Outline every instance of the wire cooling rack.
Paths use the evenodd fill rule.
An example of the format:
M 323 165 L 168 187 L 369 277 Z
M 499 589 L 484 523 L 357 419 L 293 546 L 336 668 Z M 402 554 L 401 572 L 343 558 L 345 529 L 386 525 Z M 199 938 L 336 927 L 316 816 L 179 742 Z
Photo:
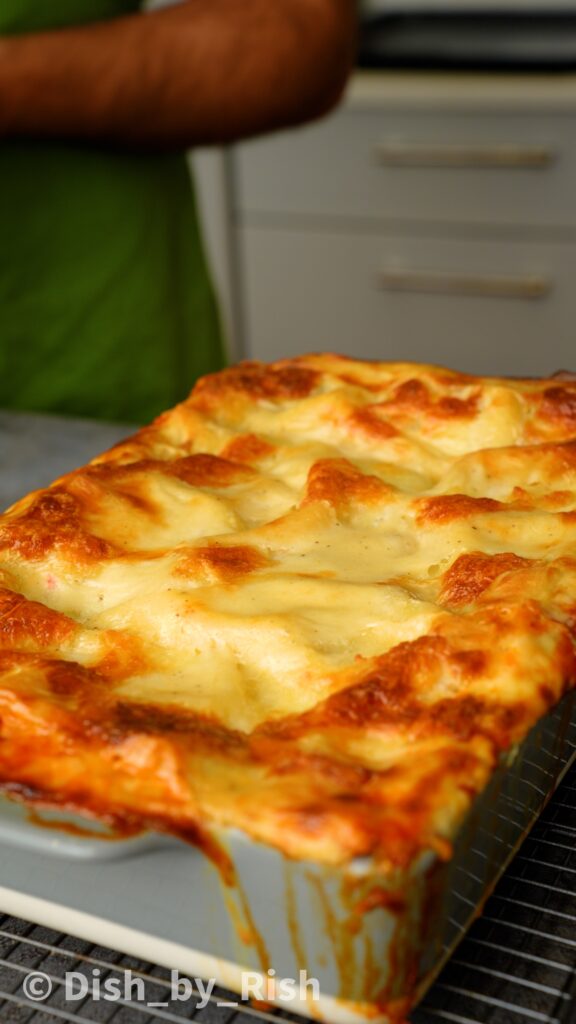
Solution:
M 572 1024 L 576 1021 L 576 769 L 574 765 L 512 862 L 484 910 L 410 1020 L 412 1024 Z M 303 1021 L 286 1012 L 264 1012 L 249 1005 L 225 1006 L 236 997 L 216 988 L 206 1006 L 199 1010 L 197 993 L 186 1001 L 170 1000 L 170 973 L 167 969 L 4 914 L 0 919 L 0 1024 L 59 1024 L 184 1024 L 192 1019 L 198 1024 L 260 1024 L 264 1022 Z M 23 984 L 31 972 L 43 972 L 53 991 L 41 1004 L 26 996 Z M 64 978 L 67 971 L 86 975 L 85 994 L 74 1002 L 66 998 Z M 98 998 L 106 981 L 118 980 L 122 996 L 113 1000 Z M 133 982 L 133 992 L 123 991 L 127 977 Z

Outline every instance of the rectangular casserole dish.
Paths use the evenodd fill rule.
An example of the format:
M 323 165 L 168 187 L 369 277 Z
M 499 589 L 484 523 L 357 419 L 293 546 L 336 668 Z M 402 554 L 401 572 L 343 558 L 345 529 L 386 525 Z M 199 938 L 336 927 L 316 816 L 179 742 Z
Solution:
M 290 993 L 289 1007 L 322 1019 L 402 1021 L 478 910 L 574 754 L 573 699 L 565 692 L 573 680 L 575 451 L 575 385 L 482 379 L 409 364 L 361 364 L 330 356 L 308 357 L 267 368 L 249 364 L 202 383 L 189 401 L 91 465 L 20 503 L 0 521 L 2 658 L 0 776 L 5 789 L 29 804 L 59 806 L 153 830 L 145 836 L 113 841 L 47 831 L 27 822 L 22 807 L 8 801 L 3 810 L 3 908 L 242 990 L 243 971 L 262 975 L 267 1001 L 282 1001 L 281 980 L 305 977 L 303 994 Z M 180 841 L 154 834 L 155 828 L 187 836 L 203 849 L 196 855 Z M 159 635 L 184 665 L 157 661 Z

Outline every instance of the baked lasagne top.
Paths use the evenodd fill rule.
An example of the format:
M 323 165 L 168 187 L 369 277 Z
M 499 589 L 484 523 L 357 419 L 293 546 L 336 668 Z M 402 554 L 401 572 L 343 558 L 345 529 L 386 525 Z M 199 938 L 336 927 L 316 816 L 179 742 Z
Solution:
M 517 380 L 477 378 L 424 365 L 357 362 L 328 354 L 270 364 L 246 363 L 199 381 L 189 399 L 98 459 L 19 502 L 0 519 L 0 780 L 5 790 L 114 821 L 157 827 L 194 837 L 232 826 L 293 856 L 333 864 L 369 854 L 383 866 L 406 866 L 425 847 L 445 853 L 458 825 L 500 759 L 563 694 L 575 679 L 576 565 L 576 384 L 573 379 Z

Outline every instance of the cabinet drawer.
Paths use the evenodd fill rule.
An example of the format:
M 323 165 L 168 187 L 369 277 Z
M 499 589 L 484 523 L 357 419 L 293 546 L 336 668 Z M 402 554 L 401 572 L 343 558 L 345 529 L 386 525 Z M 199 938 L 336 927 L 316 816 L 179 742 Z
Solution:
M 278 214 L 429 222 L 480 223 L 576 227 L 576 116 L 571 113 L 520 113 L 371 111 L 343 109 L 320 124 L 238 147 L 235 157 L 237 170 L 237 207 L 245 216 Z
M 371 235 L 246 227 L 240 230 L 240 244 L 243 257 L 246 354 L 253 358 L 274 359 L 311 351 L 327 350 L 372 359 L 412 360 L 444 364 L 475 374 L 544 375 L 562 368 L 576 368 L 576 244 L 523 243 L 379 237 Z

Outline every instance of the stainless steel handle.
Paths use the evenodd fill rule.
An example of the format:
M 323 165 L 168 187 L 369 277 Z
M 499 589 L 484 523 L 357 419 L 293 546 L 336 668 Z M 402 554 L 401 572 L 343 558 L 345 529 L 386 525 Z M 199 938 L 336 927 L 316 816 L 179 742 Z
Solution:
M 483 297 L 534 300 L 544 298 L 551 293 L 553 285 L 551 280 L 542 276 L 534 275 L 519 277 L 511 276 L 471 275 L 448 272 L 431 272 L 423 270 L 386 268 L 378 276 L 379 287 L 383 290 L 416 293 L 440 294 L 469 297 Z
M 377 145 L 374 151 L 375 160 L 383 166 L 410 167 L 479 168 L 543 169 L 553 164 L 557 157 L 556 151 L 548 145 L 491 144 L 487 145 L 413 143 L 400 141 L 383 142 Z

